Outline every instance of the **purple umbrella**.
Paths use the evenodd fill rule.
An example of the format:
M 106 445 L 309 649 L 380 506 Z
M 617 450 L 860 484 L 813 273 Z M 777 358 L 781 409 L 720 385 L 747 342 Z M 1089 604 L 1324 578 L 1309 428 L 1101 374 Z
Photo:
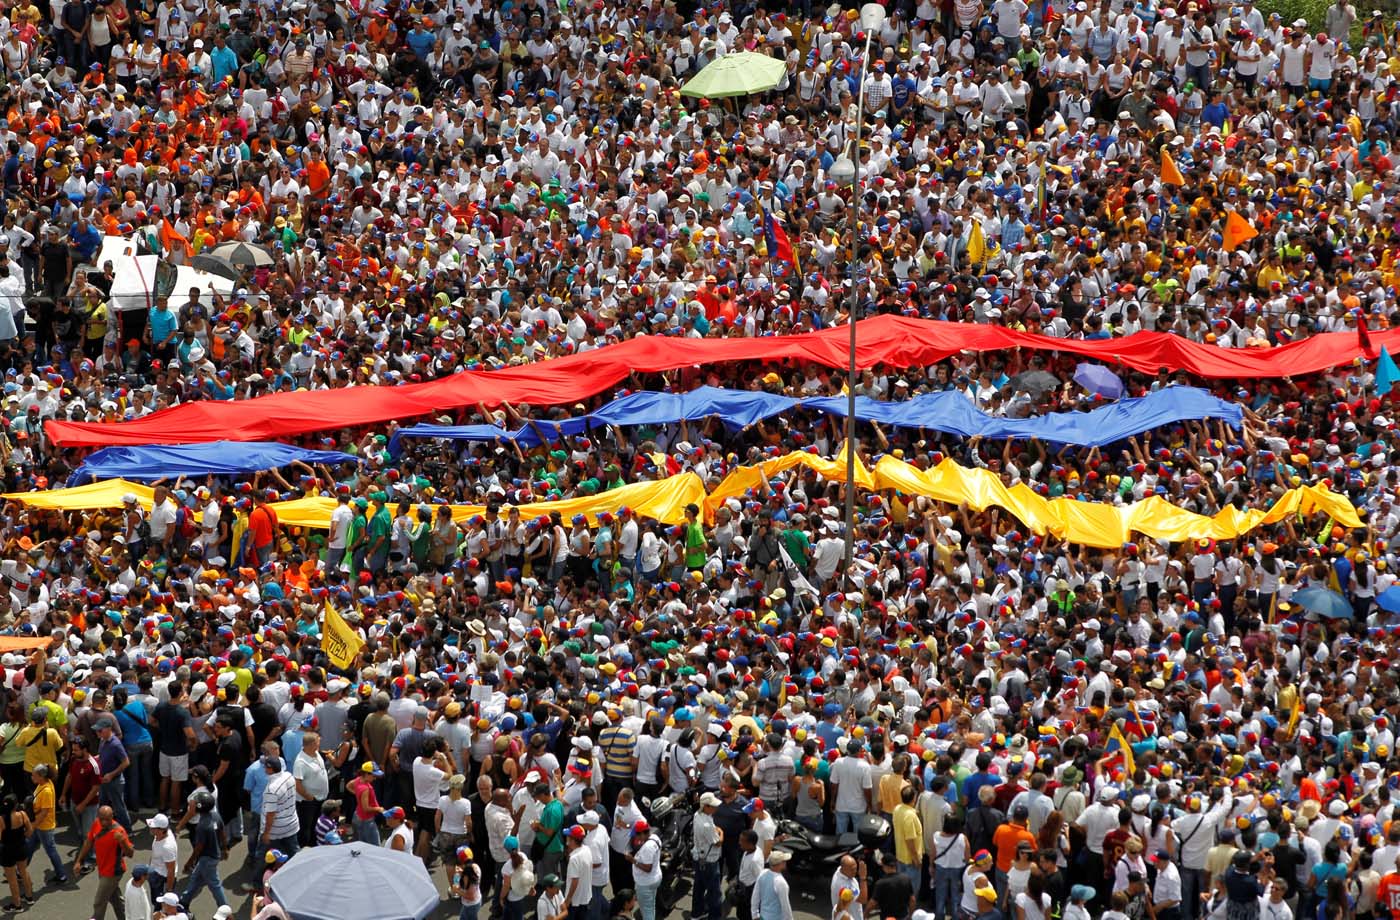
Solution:
M 1077 367 L 1073 377 L 1074 381 L 1089 391 L 1103 396 L 1110 399 L 1120 398 L 1124 392 L 1124 387 L 1120 378 L 1107 368 L 1101 365 L 1089 363 L 1080 363 Z

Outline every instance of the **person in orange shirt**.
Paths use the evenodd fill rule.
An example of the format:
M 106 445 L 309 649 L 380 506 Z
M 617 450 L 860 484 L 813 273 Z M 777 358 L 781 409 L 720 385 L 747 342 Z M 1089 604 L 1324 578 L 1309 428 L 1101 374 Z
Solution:
M 330 188 L 331 172 L 318 145 L 310 148 L 310 159 L 305 168 L 308 188 L 314 201 L 323 201 L 328 197 Z
M 1008 822 L 998 827 L 993 836 L 993 842 L 996 852 L 996 871 L 999 890 L 1004 890 L 1005 878 L 1011 868 L 1019 845 L 1025 844 L 1033 848 L 1036 846 L 1036 837 L 1028 830 L 1029 807 L 1023 804 L 1015 806 Z

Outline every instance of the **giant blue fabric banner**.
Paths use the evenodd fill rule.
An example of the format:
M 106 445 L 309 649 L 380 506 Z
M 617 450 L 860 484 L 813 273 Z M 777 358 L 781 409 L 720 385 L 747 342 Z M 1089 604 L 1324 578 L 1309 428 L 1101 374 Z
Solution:
M 987 439 L 1037 439 L 1051 443 L 1084 446 L 1103 446 L 1155 428 L 1185 420 L 1220 419 L 1237 428 L 1242 425 L 1243 409 L 1196 388 L 1170 387 L 1141 397 L 1125 399 L 1085 412 L 1061 412 L 1023 418 L 994 417 L 978 410 L 962 392 L 950 391 L 926 394 L 905 401 L 887 402 L 858 397 L 856 401 L 856 418 L 893 427 L 920 428 L 968 437 L 979 435 Z M 845 396 L 803 400 L 800 407 L 844 417 L 848 408 Z
M 919 428 L 967 437 L 978 435 L 990 439 L 1039 439 L 1048 443 L 1101 447 L 1145 431 L 1186 420 L 1219 419 L 1238 429 L 1242 423 L 1242 408 L 1198 388 L 1170 387 L 1140 397 L 1122 400 L 1085 412 L 1062 412 L 1017 419 L 992 416 L 978 410 L 962 392 L 949 391 L 925 394 L 903 401 L 881 401 L 859 396 L 856 401 L 856 418 L 892 427 Z M 762 392 L 703 387 L 685 394 L 642 392 L 629 394 L 588 415 L 557 421 L 534 422 L 514 431 L 487 425 L 450 426 L 416 425 L 398 430 L 391 441 L 391 452 L 398 453 L 403 438 L 429 438 L 470 441 L 518 441 L 529 447 L 565 435 L 578 435 L 596 427 L 659 425 L 717 417 L 733 430 L 796 409 L 846 416 L 846 397 L 823 397 L 804 400 Z
M 283 467 L 297 461 L 309 464 L 334 464 L 359 462 L 359 458 L 343 452 L 305 449 L 275 442 L 245 442 L 220 441 L 185 445 L 104 448 L 90 455 L 68 480 L 72 486 L 91 481 L 118 478 L 141 481 L 212 475 L 237 475 Z

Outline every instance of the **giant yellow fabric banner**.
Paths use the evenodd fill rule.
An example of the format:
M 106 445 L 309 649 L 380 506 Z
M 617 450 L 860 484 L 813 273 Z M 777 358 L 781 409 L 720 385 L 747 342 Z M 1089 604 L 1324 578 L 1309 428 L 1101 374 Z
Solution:
M 1230 540 L 1265 524 L 1275 523 L 1293 515 L 1323 513 L 1346 528 L 1363 527 L 1354 507 L 1344 496 L 1331 492 L 1324 483 L 1288 490 L 1267 509 L 1240 510 L 1230 506 L 1209 517 L 1184 510 L 1156 496 L 1122 506 L 1067 498 L 1046 499 L 1022 483 L 1008 487 L 990 470 L 961 467 L 949 459 L 926 471 L 887 454 L 870 470 L 857 458 L 855 481 L 862 490 L 893 490 L 954 505 L 965 503 L 976 512 L 999 506 L 1037 534 L 1049 534 L 1066 541 L 1097 547 L 1117 547 L 1130 540 L 1133 533 L 1176 542 L 1205 538 Z M 845 481 L 845 452 L 839 451 L 834 459 L 800 451 L 731 471 L 709 495 L 698 476 L 689 471 L 659 481 L 634 483 L 592 496 L 522 505 L 521 515 L 528 519 L 559 512 L 564 522 L 581 513 L 593 523 L 599 514 L 629 507 L 639 516 L 669 524 L 683 523 L 687 504 L 698 505 L 707 521 L 728 498 L 741 496 L 772 477 L 801 465 L 829 480 Z M 143 507 L 150 508 L 152 489 L 121 479 L 72 488 L 0 495 L 35 507 L 62 510 L 91 510 L 120 507 L 123 494 L 134 493 Z M 328 498 L 312 497 L 272 504 L 282 525 L 326 529 L 336 502 Z M 486 511 L 481 505 L 452 505 L 452 517 L 460 523 Z
M 736 468 L 705 499 L 706 518 L 711 521 L 715 512 L 728 498 L 741 496 L 764 481 L 797 466 L 803 466 L 813 470 L 821 477 L 829 480 L 844 481 L 846 477 L 846 452 L 843 444 L 836 452 L 834 460 L 807 452 L 794 452 L 762 463 Z M 874 479 L 857 454 L 855 458 L 855 484 L 866 491 L 877 488 Z
M 1288 490 L 1268 509 L 1239 510 L 1231 506 L 1210 517 L 1183 510 L 1156 496 L 1121 506 L 1064 498 L 1046 499 L 1022 483 L 1007 487 L 996 474 L 984 469 L 966 469 L 947 459 L 931 470 L 924 471 L 889 455 L 879 460 L 873 474 L 877 489 L 896 489 L 908 495 L 920 495 L 951 504 L 965 503 L 977 512 L 995 506 L 1007 510 L 1038 535 L 1048 533 L 1067 541 L 1097 547 L 1117 547 L 1130 540 L 1132 532 L 1175 542 L 1206 538 L 1221 540 L 1235 538 L 1263 524 L 1275 523 L 1293 514 L 1327 513 L 1336 522 L 1348 528 L 1363 526 L 1352 504 L 1343 496 L 1331 492 L 1324 483 Z
M 149 487 L 120 479 L 114 479 L 71 488 L 0 494 L 0 499 L 20 501 L 32 507 L 65 511 L 97 510 L 122 507 L 122 497 L 128 493 L 135 494 L 141 506 L 149 510 L 153 501 L 153 490 Z
M 623 506 L 630 507 L 639 517 L 653 519 L 670 525 L 684 522 L 686 505 L 694 504 L 703 510 L 706 497 L 704 485 L 695 473 L 686 472 L 659 481 L 634 483 L 595 495 L 557 501 L 539 502 L 521 506 L 522 517 L 528 520 L 558 511 L 566 525 L 575 514 L 583 514 L 593 523 L 602 512 L 615 513 Z M 333 499 L 313 497 L 272 504 L 282 525 L 327 528 L 336 503 Z M 453 519 L 460 523 L 485 512 L 485 505 L 451 505 Z

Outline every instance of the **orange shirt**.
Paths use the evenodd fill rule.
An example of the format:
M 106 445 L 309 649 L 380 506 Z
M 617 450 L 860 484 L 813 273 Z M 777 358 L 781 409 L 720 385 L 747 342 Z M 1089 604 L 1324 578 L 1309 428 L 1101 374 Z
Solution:
M 1389 914 L 1393 918 L 1400 917 L 1400 872 L 1392 871 L 1381 878 L 1377 892 L 1377 906 L 1379 915 Z
M 993 844 L 996 849 L 996 865 L 998 870 L 1004 873 L 1010 870 L 1015 857 L 1017 847 L 1023 842 L 1028 843 L 1034 848 L 1036 844 L 1036 837 L 1025 827 L 1008 822 L 1001 825 L 993 835 Z
M 309 189 L 316 198 L 324 197 L 328 194 L 331 175 L 328 167 L 324 160 L 314 160 L 307 163 L 305 169 L 307 177 L 307 184 Z

